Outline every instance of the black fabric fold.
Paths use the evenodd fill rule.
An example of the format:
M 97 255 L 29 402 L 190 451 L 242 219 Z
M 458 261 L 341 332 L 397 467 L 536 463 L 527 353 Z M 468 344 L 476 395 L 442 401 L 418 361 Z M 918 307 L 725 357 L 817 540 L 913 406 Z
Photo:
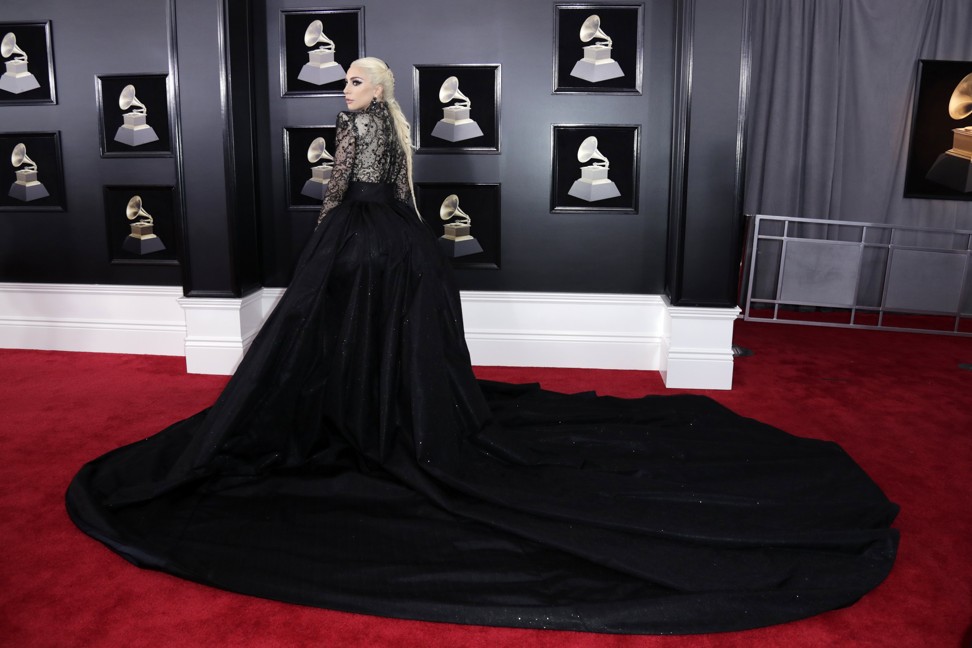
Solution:
M 733 630 L 783 622 L 851 604 L 882 581 L 893 565 L 898 535 L 891 526 L 898 509 L 837 444 L 796 437 L 736 414 L 705 397 L 689 395 L 633 399 L 557 394 L 532 386 L 476 381 L 466 351 L 458 290 L 430 230 L 387 184 L 357 182 L 315 231 L 299 261 L 294 279 L 214 406 L 141 442 L 120 448 L 84 466 L 67 489 L 67 510 L 79 528 L 136 564 L 233 591 L 309 605 L 388 616 L 463 623 L 624 633 L 691 633 Z

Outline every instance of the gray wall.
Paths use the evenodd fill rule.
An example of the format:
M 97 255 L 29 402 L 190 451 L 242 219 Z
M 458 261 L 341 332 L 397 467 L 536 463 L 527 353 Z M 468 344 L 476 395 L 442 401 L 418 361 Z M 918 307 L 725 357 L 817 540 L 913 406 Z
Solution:
M 332 124 L 343 103 L 340 97 L 281 97 L 279 77 L 280 10 L 322 6 L 294 0 L 83 0 L 72 3 L 38 0 L 27 4 L 4 4 L 3 21 L 52 20 L 59 104 L 51 106 L 0 106 L 1 131 L 61 130 L 68 209 L 59 213 L 0 212 L 0 281 L 91 283 L 182 284 L 188 296 L 240 296 L 260 286 L 286 286 L 296 255 L 317 219 L 313 211 L 287 210 L 284 189 L 283 127 Z M 386 59 L 397 74 L 399 99 L 411 117 L 412 65 L 477 63 L 502 65 L 502 137 L 500 154 L 417 154 L 414 179 L 419 182 L 484 182 L 502 185 L 502 256 L 499 270 L 462 269 L 459 284 L 465 289 L 670 294 L 678 304 L 733 305 L 736 246 L 736 133 L 744 1 L 682 0 L 647 0 L 644 4 L 644 78 L 642 95 L 552 95 L 553 2 L 506 0 L 484 3 L 479 0 L 369 0 L 364 9 L 366 53 Z M 641 124 L 638 213 L 550 213 L 551 124 Z M 176 80 L 174 158 L 100 158 L 94 80 L 96 74 L 171 72 Z M 183 238 L 181 267 L 111 265 L 107 249 L 102 191 L 103 184 L 171 184 L 177 186 Z M 702 79 L 709 89 L 695 106 L 691 94 L 676 96 L 676 76 Z M 695 130 L 683 148 L 672 145 Z
M 552 57 L 554 3 L 516 0 L 425 0 L 409 3 L 398 0 L 371 0 L 365 4 L 365 53 L 385 59 L 396 74 L 396 93 L 408 116 L 412 118 L 412 65 L 477 63 L 502 65 L 501 154 L 416 154 L 415 182 L 501 182 L 502 208 L 502 257 L 500 270 L 465 269 L 458 274 L 462 288 L 492 290 L 660 293 L 663 288 L 667 223 L 673 65 L 673 0 L 647 1 L 644 12 L 645 48 L 642 96 L 552 95 Z M 639 214 L 550 213 L 551 123 L 642 124 Z M 345 108 L 341 98 L 280 97 L 278 61 L 280 10 L 316 6 L 290 0 L 267 1 L 269 155 L 259 175 L 271 178 L 271 203 L 265 204 L 262 222 L 265 280 L 268 285 L 285 285 L 293 258 L 317 217 L 313 212 L 285 212 L 281 143 L 284 126 L 333 124 L 337 112 Z
M 168 74 L 169 67 L 167 3 L 150 0 L 106 0 L 98 2 L 66 2 L 55 0 L 34 0 L 30 2 L 3 2 L 0 20 L 10 22 L 51 20 L 58 104 L 50 105 L 0 106 L 0 132 L 35 131 L 60 131 L 67 207 L 65 212 L 0 212 L 0 281 L 145 284 L 181 284 L 179 266 L 123 266 L 110 263 L 103 205 L 103 184 L 176 184 L 175 158 L 101 158 L 95 87 L 95 75 L 127 73 L 138 74 Z M 7 165 L 6 151 L 0 163 Z

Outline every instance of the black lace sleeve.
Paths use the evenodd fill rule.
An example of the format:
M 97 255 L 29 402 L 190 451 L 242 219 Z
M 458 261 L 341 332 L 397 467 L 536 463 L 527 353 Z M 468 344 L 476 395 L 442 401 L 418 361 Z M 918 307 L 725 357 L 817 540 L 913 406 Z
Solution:
M 352 116 L 346 112 L 342 112 L 337 115 L 334 160 L 330 179 L 326 190 L 318 220 L 318 224 L 323 220 L 327 213 L 341 202 L 346 192 L 354 164 L 356 149 L 356 132 L 352 122 Z
M 409 182 L 407 168 L 403 162 L 394 171 L 393 183 L 395 188 L 396 199 L 415 209 L 412 193 L 411 186 Z

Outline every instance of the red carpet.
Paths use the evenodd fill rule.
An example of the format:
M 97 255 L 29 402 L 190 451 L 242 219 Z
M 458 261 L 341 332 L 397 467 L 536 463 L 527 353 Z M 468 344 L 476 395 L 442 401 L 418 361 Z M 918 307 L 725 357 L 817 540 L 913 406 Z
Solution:
M 680 637 L 626 636 L 489 628 L 394 620 L 287 605 L 223 592 L 134 567 L 74 528 L 63 509 L 63 492 L 80 464 L 119 445 L 139 439 L 212 403 L 226 378 L 186 375 L 182 358 L 9 350 L 0 350 L 0 462 L 0 540 L 4 552 L 0 567 L 0 646 L 23 647 L 339 646 L 504 647 L 741 647 L 892 646 L 969 647 L 972 634 L 972 506 L 967 488 L 972 480 L 972 372 L 958 367 L 972 361 L 972 338 L 737 322 L 735 344 L 751 349 L 755 355 L 737 359 L 733 391 L 706 393 L 733 409 L 799 435 L 838 441 L 903 509 L 896 525 L 902 532 L 898 561 L 888 580 L 854 606 L 790 624 L 737 633 Z M 537 381 L 559 392 L 589 390 L 626 397 L 667 392 L 655 372 L 482 368 L 480 377 L 517 382 Z

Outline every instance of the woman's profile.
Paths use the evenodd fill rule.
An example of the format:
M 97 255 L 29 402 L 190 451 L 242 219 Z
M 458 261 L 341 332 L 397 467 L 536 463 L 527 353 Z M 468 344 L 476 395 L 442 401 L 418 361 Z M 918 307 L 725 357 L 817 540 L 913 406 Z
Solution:
M 893 566 L 898 536 L 890 526 L 898 509 L 838 445 L 794 436 L 733 413 L 708 398 L 690 395 L 625 399 L 548 392 L 534 386 L 477 382 L 466 347 L 458 288 L 430 230 L 414 209 L 408 123 L 394 96 L 394 74 L 381 60 L 366 57 L 349 66 L 345 93 L 347 110 L 338 114 L 334 167 L 318 224 L 299 258 L 291 284 L 214 406 L 139 442 L 113 451 L 83 466 L 67 491 L 67 509 L 79 528 L 136 564 L 232 591 L 297 603 L 386 616 L 461 623 L 622 633 L 693 633 L 742 629 L 793 620 L 851 604 L 881 582 Z

